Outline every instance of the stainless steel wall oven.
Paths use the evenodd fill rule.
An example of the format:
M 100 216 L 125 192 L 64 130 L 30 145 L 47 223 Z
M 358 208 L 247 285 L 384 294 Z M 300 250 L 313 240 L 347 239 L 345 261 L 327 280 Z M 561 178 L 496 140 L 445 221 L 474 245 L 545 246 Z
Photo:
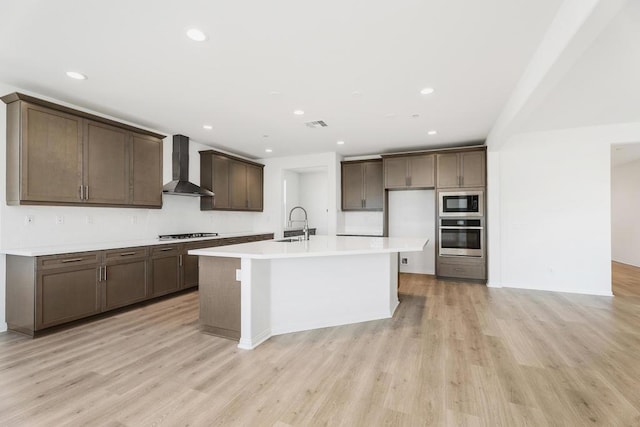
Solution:
M 480 257 L 484 256 L 484 234 L 483 219 L 451 218 L 441 218 L 439 230 L 439 255 L 452 256 L 463 256 Z

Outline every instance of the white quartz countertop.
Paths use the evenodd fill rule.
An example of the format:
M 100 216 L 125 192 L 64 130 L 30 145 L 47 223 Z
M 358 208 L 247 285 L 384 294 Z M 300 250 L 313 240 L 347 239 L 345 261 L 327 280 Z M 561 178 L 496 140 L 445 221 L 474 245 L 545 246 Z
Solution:
M 270 231 L 268 232 L 252 232 L 230 233 L 222 233 L 217 236 L 186 239 L 160 240 L 157 238 L 115 241 L 111 242 L 103 242 L 72 244 L 66 244 L 42 247 L 19 248 L 1 249 L 0 253 L 9 255 L 28 256 L 30 257 L 52 255 L 67 253 L 83 252 L 103 250 L 122 248 L 174 244 L 238 237 L 249 236 L 274 233 Z
M 264 259 L 312 257 L 402 252 L 415 252 L 422 251 L 428 242 L 427 238 L 376 237 L 334 236 L 310 236 L 310 241 L 279 242 L 275 240 L 262 241 L 225 246 L 191 250 L 187 253 L 192 255 L 222 257 Z

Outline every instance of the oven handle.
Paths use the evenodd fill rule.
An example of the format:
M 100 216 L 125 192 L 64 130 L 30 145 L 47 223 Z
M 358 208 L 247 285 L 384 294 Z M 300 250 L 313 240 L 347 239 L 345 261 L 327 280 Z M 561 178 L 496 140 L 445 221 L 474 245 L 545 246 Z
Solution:
M 475 227 L 457 226 L 441 226 L 440 229 L 447 229 L 460 230 L 464 229 L 473 230 L 481 230 L 485 227 Z

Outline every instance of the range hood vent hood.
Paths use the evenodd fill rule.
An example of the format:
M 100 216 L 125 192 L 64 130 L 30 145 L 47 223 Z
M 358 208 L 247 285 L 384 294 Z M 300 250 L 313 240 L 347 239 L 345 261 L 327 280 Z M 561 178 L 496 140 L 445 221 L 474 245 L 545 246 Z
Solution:
M 189 181 L 189 137 L 182 135 L 173 135 L 172 170 L 172 176 L 173 180 L 163 186 L 163 193 L 168 194 L 199 197 L 206 196 L 214 196 L 214 193 L 190 182 Z

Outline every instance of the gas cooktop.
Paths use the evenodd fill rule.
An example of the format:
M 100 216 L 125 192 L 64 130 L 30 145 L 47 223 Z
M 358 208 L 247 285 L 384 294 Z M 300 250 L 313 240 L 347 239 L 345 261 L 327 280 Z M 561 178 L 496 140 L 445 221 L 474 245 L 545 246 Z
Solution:
M 158 236 L 159 240 L 165 240 L 186 239 L 194 238 L 209 237 L 213 237 L 218 236 L 218 233 L 186 233 L 182 234 L 174 234 L 160 235 Z

